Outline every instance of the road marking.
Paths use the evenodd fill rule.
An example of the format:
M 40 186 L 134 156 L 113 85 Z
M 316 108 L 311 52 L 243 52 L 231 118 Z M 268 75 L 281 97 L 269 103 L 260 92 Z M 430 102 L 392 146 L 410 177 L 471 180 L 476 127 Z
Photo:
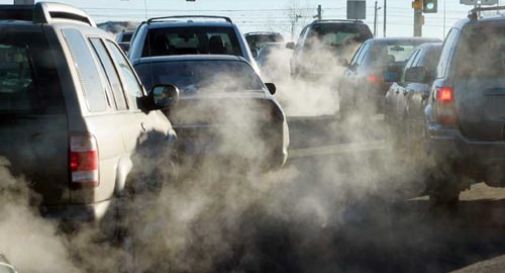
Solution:
M 289 151 L 289 158 L 298 158 L 319 156 L 326 155 L 340 155 L 353 153 L 358 152 L 367 152 L 372 151 L 381 150 L 385 149 L 386 145 L 384 140 L 379 141 L 375 141 L 359 143 L 353 143 L 332 145 L 315 147 L 305 148 L 293 149 Z

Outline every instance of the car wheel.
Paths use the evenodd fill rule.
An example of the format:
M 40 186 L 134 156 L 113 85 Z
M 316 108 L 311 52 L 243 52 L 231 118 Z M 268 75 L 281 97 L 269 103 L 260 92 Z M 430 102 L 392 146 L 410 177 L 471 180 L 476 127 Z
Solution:
M 429 190 L 429 195 L 430 205 L 433 207 L 456 207 L 459 202 L 459 197 L 461 190 L 459 184 L 452 179 L 445 179 L 436 182 Z

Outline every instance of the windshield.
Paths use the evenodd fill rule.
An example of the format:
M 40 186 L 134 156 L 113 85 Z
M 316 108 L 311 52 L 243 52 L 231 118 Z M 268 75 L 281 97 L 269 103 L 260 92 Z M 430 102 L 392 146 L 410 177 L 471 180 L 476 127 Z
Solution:
M 473 26 L 466 28 L 463 32 L 463 41 L 457 51 L 456 59 L 457 76 L 468 78 L 505 78 L 505 28 L 502 26 L 496 26 L 483 24 L 478 26 Z
M 221 54 L 242 56 L 242 52 L 233 28 L 229 27 L 172 27 L 168 28 L 150 29 L 144 47 L 143 56 L 184 55 L 191 54 Z
M 145 86 L 149 91 L 155 84 L 175 84 L 181 90 L 184 95 L 189 95 L 201 90 L 208 91 L 234 91 L 257 90 L 262 90 L 264 85 L 255 72 L 246 62 L 237 61 L 174 61 L 172 62 L 154 63 L 137 65 L 136 69 Z

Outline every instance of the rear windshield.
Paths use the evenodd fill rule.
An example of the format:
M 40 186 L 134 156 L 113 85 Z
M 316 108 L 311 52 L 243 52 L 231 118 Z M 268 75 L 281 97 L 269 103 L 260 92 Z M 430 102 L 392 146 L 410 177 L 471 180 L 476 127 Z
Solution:
M 211 91 L 233 91 L 262 90 L 264 86 L 254 70 L 249 65 L 244 62 L 238 61 L 184 61 L 176 62 L 172 62 L 145 64 L 136 65 L 137 72 L 145 86 L 150 90 L 155 84 L 174 84 L 179 87 L 183 95 L 190 95 L 200 90 Z
M 420 43 L 415 43 L 407 41 L 395 41 L 395 42 L 375 44 L 370 50 L 369 57 L 369 61 L 374 64 L 384 66 L 393 65 L 404 65 L 411 55 L 414 50 Z
M 12 32 L 11 33 L 0 35 L 0 112 L 5 113 L 53 113 L 62 111 L 62 97 L 56 70 L 53 61 L 53 55 L 42 33 Z
M 254 34 L 246 36 L 246 39 L 251 49 L 258 49 L 262 48 L 265 44 L 269 43 L 278 42 L 283 42 L 283 37 L 279 34 Z
M 169 28 L 151 29 L 148 33 L 143 52 L 143 56 L 181 55 L 192 54 L 221 54 L 241 56 L 242 54 L 239 43 L 233 28 L 229 27 L 171 27 Z
M 308 34 L 308 43 L 320 42 L 327 46 L 338 47 L 355 43 L 361 43 L 372 37 L 372 36 L 367 26 L 363 25 L 351 24 L 322 24 L 318 25 L 315 25 Z
M 467 27 L 463 32 L 462 40 L 456 51 L 455 64 L 456 72 L 459 77 L 472 78 L 501 78 L 505 77 L 505 26 L 500 26 L 489 24 L 480 24 Z
M 121 37 L 121 41 L 119 42 L 130 42 L 133 34 L 132 32 L 125 32 L 127 33 L 123 33 Z

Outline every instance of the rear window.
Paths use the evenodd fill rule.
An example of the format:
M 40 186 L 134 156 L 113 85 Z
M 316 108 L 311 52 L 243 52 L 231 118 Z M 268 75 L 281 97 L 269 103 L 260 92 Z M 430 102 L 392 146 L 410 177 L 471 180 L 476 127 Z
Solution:
M 397 43 L 381 44 L 377 44 L 372 47 L 370 52 L 369 59 L 372 63 L 379 65 L 400 65 L 406 63 L 417 46 L 417 44 L 406 42 L 395 42 Z
M 456 51 L 455 62 L 456 73 L 459 77 L 472 78 L 501 78 L 505 77 L 505 26 L 502 25 L 484 24 L 470 26 L 464 29 L 462 33 L 462 39 Z
M 242 54 L 239 43 L 233 28 L 229 27 L 169 27 L 171 28 L 149 29 L 143 51 L 143 56 L 181 55 L 192 54 L 221 54 L 241 56 Z
M 282 35 L 278 34 L 251 34 L 253 35 L 248 35 L 247 34 L 246 39 L 251 49 L 258 49 L 262 48 L 265 44 L 270 43 L 278 42 L 282 42 L 284 41 Z
M 372 36 L 367 26 L 363 25 L 351 24 L 319 24 L 321 25 L 316 25 L 312 28 L 307 37 L 309 44 L 315 41 L 321 42 L 325 45 L 330 46 L 337 47 L 354 43 L 361 43 L 372 37 Z
M 150 90 L 155 84 L 174 84 L 179 87 L 184 95 L 190 95 L 200 90 L 211 91 L 234 91 L 257 90 L 262 90 L 264 86 L 254 70 L 248 64 L 238 61 L 175 61 L 173 62 L 142 64 L 136 66 L 137 72 L 145 86 Z
M 0 112 L 5 113 L 25 113 L 29 114 L 44 113 L 59 113 L 63 112 L 63 101 L 56 69 L 54 63 L 53 54 L 48 45 L 42 33 L 34 32 L 7 32 L 0 36 Z

